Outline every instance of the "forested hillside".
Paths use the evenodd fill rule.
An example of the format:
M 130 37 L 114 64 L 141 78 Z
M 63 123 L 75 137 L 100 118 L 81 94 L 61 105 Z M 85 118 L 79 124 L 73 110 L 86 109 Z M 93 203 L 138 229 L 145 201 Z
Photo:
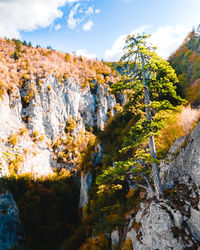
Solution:
M 176 72 L 178 76 L 179 81 L 178 88 L 178 92 L 185 98 L 193 105 L 198 106 L 200 103 L 200 25 L 197 29 L 193 29 L 184 41 L 182 45 L 178 48 L 174 54 L 170 56 L 169 61 Z

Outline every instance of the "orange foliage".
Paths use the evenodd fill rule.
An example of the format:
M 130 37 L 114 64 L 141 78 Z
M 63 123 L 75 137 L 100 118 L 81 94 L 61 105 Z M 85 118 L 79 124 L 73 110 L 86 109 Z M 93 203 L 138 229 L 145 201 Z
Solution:
M 13 57 L 13 53 L 18 49 L 14 41 L 7 40 L 0 38 L 0 78 L 2 82 L 0 86 L 0 91 L 2 94 L 2 86 L 6 86 L 6 89 L 13 89 L 18 86 L 22 79 L 30 80 L 33 79 L 42 80 L 50 74 L 54 74 L 58 78 L 62 79 L 66 77 L 72 77 L 76 80 L 82 85 L 93 80 L 102 81 L 100 82 L 107 83 L 112 80 L 111 75 L 111 69 L 98 60 L 94 60 L 88 59 L 84 57 L 78 57 L 74 55 L 69 55 L 66 61 L 66 53 L 56 51 L 38 47 L 39 48 L 24 46 L 22 43 L 18 52 L 19 57 L 16 61 Z
M 187 88 L 186 95 L 186 99 L 190 100 L 191 104 L 199 105 L 200 103 L 200 79 L 198 78 L 192 85 Z
M 91 238 L 87 239 L 87 241 L 81 246 L 80 250 L 98 250 L 109 249 L 109 245 L 108 241 L 104 235 L 100 235 L 94 238 Z

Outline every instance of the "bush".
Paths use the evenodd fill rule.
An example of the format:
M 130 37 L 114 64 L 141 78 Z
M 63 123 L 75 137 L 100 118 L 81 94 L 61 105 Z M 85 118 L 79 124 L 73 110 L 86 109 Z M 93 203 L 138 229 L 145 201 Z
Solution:
M 66 53 L 65 56 L 65 60 L 66 62 L 70 62 L 70 58 L 71 58 L 69 53 Z
M 13 134 L 8 137 L 8 142 L 14 146 L 17 144 L 18 140 L 17 135 L 15 134 Z
M 129 238 L 124 242 L 123 246 L 123 250 L 133 250 L 132 242 L 130 238 Z
M 16 50 L 12 55 L 12 56 L 14 60 L 18 60 L 19 58 L 19 54 Z

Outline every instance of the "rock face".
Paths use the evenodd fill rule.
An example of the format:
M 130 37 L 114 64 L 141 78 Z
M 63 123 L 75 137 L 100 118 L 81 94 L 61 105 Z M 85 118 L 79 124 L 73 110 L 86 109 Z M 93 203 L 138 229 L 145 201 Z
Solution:
M 88 203 L 88 191 L 91 187 L 92 183 L 92 174 L 88 173 L 89 174 L 84 174 L 82 171 L 81 176 L 81 181 L 80 194 L 80 198 L 79 207 L 82 208 Z
M 192 132 L 188 139 L 184 137 L 180 138 L 179 139 L 179 140 L 175 142 L 175 146 L 173 150 L 169 156 L 168 155 L 168 160 L 162 163 L 161 166 L 161 174 L 162 176 L 166 176 L 167 177 L 163 179 L 163 183 L 165 187 L 173 186 L 174 182 L 174 180 L 178 178 L 180 180 L 188 175 L 199 189 L 200 187 L 200 123 L 198 123 L 194 130 Z
M 200 176 L 200 122 L 188 138 L 184 137 L 178 139 L 174 144 L 170 151 L 167 159 L 161 163 L 160 167 L 161 171 L 162 180 L 165 190 L 165 196 L 163 201 L 150 200 L 145 203 L 142 203 L 139 211 L 129 219 L 129 223 L 125 230 L 126 238 L 130 238 L 133 244 L 133 248 L 139 250 L 162 249 L 166 250 L 171 249 L 199 249 L 200 245 L 200 207 L 199 198 Z
M 16 249 L 20 249 L 20 240 L 22 239 L 23 235 L 23 228 L 20 222 L 19 217 L 18 209 L 16 204 L 11 194 L 7 192 L 8 193 L 2 194 L 0 194 L 0 249 L 3 250 L 7 250 L 16 247 Z
M 68 117 L 70 116 L 74 117 L 76 121 L 81 120 L 85 126 L 90 127 L 96 126 L 98 129 L 103 130 L 108 118 L 107 112 L 110 111 L 114 114 L 114 108 L 116 104 L 115 96 L 108 94 L 108 86 L 98 85 L 96 83 L 96 89 L 93 94 L 89 86 L 84 89 L 81 89 L 80 84 L 76 82 L 73 78 L 68 78 L 67 82 L 61 83 L 52 75 L 47 78 L 42 86 L 40 86 L 39 93 L 37 91 L 28 105 L 25 105 L 22 109 L 22 113 L 26 117 L 32 117 L 28 123 L 28 126 L 33 130 L 38 130 L 45 134 L 50 138 L 55 138 L 62 130 L 61 124 L 66 123 Z M 21 97 L 24 97 L 30 89 L 30 86 L 25 86 L 21 91 Z
M 20 89 L 14 94 L 5 94 L 0 102 L 0 154 L 1 158 L 0 163 L 1 168 L 0 172 L 1 176 L 7 175 L 10 171 L 9 163 L 18 159 L 18 163 L 17 170 L 18 174 L 25 173 L 31 173 L 37 176 L 52 174 L 52 167 L 57 167 L 57 163 L 54 158 L 52 152 L 51 144 L 56 141 L 58 137 L 66 136 L 65 131 L 66 124 L 69 118 L 74 119 L 76 124 L 76 131 L 73 133 L 77 134 L 81 131 L 86 131 L 91 127 L 103 130 L 108 120 L 108 112 L 112 116 L 115 112 L 116 100 L 114 96 L 110 94 L 108 85 L 98 85 L 95 81 L 93 90 L 89 86 L 81 89 L 80 84 L 72 78 L 68 78 L 65 82 L 59 82 L 55 75 L 51 75 L 45 79 L 44 84 L 38 84 L 36 80 L 30 80 L 23 83 Z
M 19 174 L 30 173 L 36 177 L 47 176 L 53 173 L 54 168 L 65 168 L 70 171 L 77 171 L 77 167 L 72 154 L 67 147 L 70 140 L 72 152 L 76 155 L 80 154 L 75 147 L 77 141 L 73 144 L 76 137 L 80 140 L 83 149 L 88 144 L 87 135 L 94 136 L 90 131 L 95 130 L 103 130 L 109 115 L 113 116 L 115 112 L 116 101 L 115 97 L 109 93 L 109 86 L 105 84 L 103 85 L 93 82 L 93 89 L 89 86 L 82 89 L 79 82 L 76 82 L 72 77 L 63 82 L 59 82 L 57 78 L 53 75 L 49 75 L 41 85 L 35 80 L 24 81 L 20 88 L 13 93 L 6 93 L 0 100 L 0 177 L 4 177 L 12 174 Z M 10 193 L 0 194 L 0 249 L 5 250 L 18 245 L 23 231 L 19 219 L 17 207 Z M 80 208 L 83 208 L 88 201 L 88 190 L 91 186 L 92 182 L 92 174 L 81 174 L 80 182 Z M 97 143 L 91 160 L 96 165 L 101 161 L 102 153 L 102 148 Z M 61 162 L 60 151 L 64 155 Z M 70 132 L 65 130 L 67 125 Z M 75 124 L 75 128 L 71 129 L 73 124 Z

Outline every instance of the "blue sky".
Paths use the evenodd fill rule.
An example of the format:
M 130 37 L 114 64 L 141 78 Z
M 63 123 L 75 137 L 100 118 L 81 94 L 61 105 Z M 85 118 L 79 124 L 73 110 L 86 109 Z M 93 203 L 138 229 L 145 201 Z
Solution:
M 158 47 L 158 53 L 162 56 L 166 58 L 179 46 L 192 27 L 199 25 L 200 0 L 0 0 L 0 36 L 14 37 L 29 41 L 34 45 L 38 44 L 45 47 L 49 45 L 54 49 L 67 52 L 74 52 L 91 57 L 107 60 L 118 60 L 122 53 L 122 49 L 126 35 L 136 32 L 144 32 L 148 34 L 152 34 L 151 42 Z

